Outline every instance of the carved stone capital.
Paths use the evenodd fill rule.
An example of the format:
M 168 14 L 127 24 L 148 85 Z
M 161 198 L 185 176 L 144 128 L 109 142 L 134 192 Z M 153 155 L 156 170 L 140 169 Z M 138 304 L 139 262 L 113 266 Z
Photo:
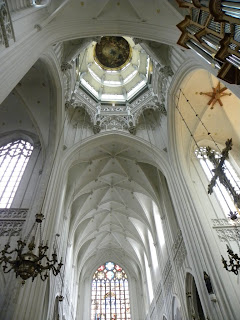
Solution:
M 238 220 L 233 223 L 232 222 L 231 220 L 227 219 L 212 219 L 213 225 L 213 229 L 215 229 L 219 239 L 220 239 L 221 242 L 226 242 L 227 244 L 230 240 L 231 241 L 239 242 L 240 238 L 240 221 Z
M 133 40 L 135 44 L 135 45 L 143 43 L 144 40 L 140 38 L 133 38 Z
M 41 25 L 39 24 L 35 24 L 34 27 L 37 31 L 41 31 L 42 29 Z
M 132 125 L 129 125 L 128 130 L 131 134 L 135 135 L 136 133 L 136 126 Z
M 67 70 L 72 69 L 72 65 L 69 63 L 65 61 L 61 64 L 61 70 L 62 72 L 66 72 Z
M 94 134 L 100 133 L 101 129 L 100 125 L 99 124 L 95 124 L 94 126 L 93 124 L 93 130 Z
M 165 66 L 163 67 L 159 65 L 158 67 L 158 71 L 161 75 L 162 73 L 162 76 L 167 77 L 172 77 L 174 74 L 170 66 Z

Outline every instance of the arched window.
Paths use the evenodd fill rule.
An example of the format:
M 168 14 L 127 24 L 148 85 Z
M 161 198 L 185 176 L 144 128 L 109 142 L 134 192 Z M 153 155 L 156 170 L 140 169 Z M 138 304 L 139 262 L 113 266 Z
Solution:
M 8 208 L 10 207 L 19 184 L 29 159 L 32 153 L 33 147 L 29 142 L 20 139 L 9 143 L 1 147 L 0 148 L 0 208 Z
M 236 209 L 233 199 L 231 195 L 224 185 L 220 183 L 218 179 L 217 180 L 215 188 L 214 186 L 214 191 L 226 215 L 229 215 L 230 211 L 234 212 Z M 195 151 L 195 153 L 200 162 L 201 165 L 209 181 L 210 181 L 213 175 L 213 171 L 214 167 L 212 163 L 208 158 L 206 152 L 207 154 L 207 148 L 205 147 L 201 147 Z M 239 195 L 240 193 L 240 188 L 239 190 L 240 180 L 232 166 L 228 160 L 225 160 L 225 170 L 224 172 L 226 176 L 229 180 L 232 186 Z M 221 157 L 220 153 L 214 150 L 213 149 L 214 153 L 216 159 Z
M 112 262 L 107 262 L 99 267 L 94 274 L 92 282 L 92 292 L 91 315 L 91 320 L 115 320 L 119 319 L 124 320 L 131 320 L 130 307 L 129 292 L 128 281 L 127 276 L 125 272 L 120 266 L 115 264 Z

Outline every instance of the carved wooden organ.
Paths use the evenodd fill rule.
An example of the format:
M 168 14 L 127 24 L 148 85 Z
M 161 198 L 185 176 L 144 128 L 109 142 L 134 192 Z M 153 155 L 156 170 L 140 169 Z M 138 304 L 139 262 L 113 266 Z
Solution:
M 202 0 L 176 0 L 180 7 L 189 9 L 189 14 L 185 16 L 185 19 L 177 25 L 182 33 L 177 43 L 185 48 L 194 50 L 199 55 L 215 68 L 219 69 L 218 76 L 221 79 L 232 84 L 240 84 L 240 1 Z

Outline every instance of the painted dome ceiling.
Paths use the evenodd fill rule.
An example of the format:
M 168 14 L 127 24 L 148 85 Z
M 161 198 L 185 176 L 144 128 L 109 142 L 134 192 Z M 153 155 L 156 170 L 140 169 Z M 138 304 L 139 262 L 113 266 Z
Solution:
M 131 57 L 131 48 L 127 40 L 126 40 L 122 37 L 110 36 L 106 36 L 101 38 L 100 42 L 96 44 L 95 49 L 94 55 L 96 63 L 99 65 L 104 69 L 109 70 L 109 69 L 114 70 L 120 70 L 130 61 Z
M 139 44 L 135 44 L 131 38 L 127 37 L 119 37 L 107 36 L 101 38 L 98 44 L 94 41 L 80 54 L 78 71 L 79 75 L 79 86 L 88 92 L 97 100 L 101 102 L 125 102 L 131 100 L 134 96 L 145 88 L 146 88 L 149 82 L 152 68 L 152 64 L 149 57 Z

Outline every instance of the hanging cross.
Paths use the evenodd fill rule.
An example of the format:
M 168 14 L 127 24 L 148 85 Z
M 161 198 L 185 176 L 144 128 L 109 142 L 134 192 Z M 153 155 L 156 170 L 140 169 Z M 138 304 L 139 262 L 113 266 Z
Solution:
M 220 182 L 228 191 L 229 191 L 233 198 L 235 204 L 240 210 L 240 196 L 232 185 L 230 181 L 226 176 L 224 170 L 225 172 L 225 161 L 229 156 L 229 152 L 232 148 L 232 139 L 228 139 L 225 144 L 226 146 L 222 151 L 221 155 L 223 155 L 219 158 L 215 158 L 215 152 L 209 147 L 206 148 L 206 154 L 208 158 L 214 166 L 215 167 L 212 171 L 214 174 L 208 186 L 208 194 L 212 194 L 213 190 L 213 188 L 216 184 L 218 178 Z

